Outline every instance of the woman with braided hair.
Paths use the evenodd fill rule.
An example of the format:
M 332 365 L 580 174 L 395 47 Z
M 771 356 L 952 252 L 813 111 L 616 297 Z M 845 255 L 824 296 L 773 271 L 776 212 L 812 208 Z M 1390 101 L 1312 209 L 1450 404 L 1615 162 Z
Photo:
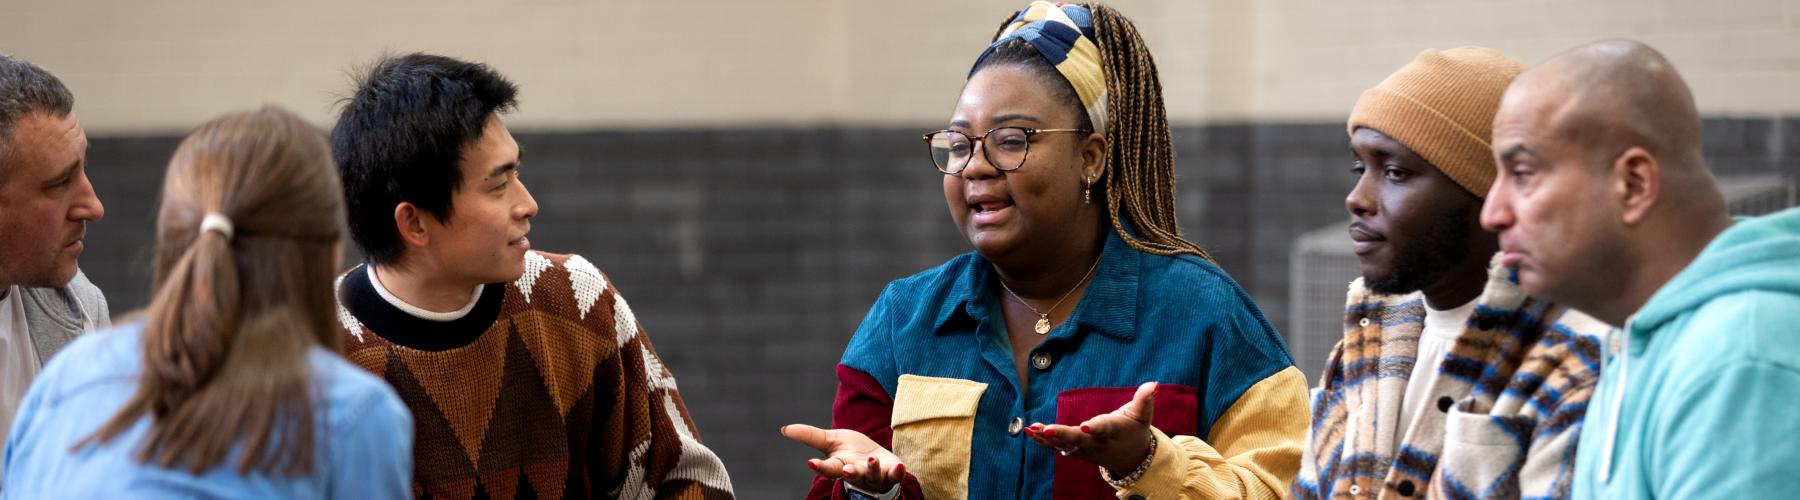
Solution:
M 942 181 L 951 219 L 975 251 L 888 286 L 854 335 L 838 367 L 832 429 L 785 425 L 781 432 L 828 455 L 806 465 L 817 474 L 809 498 L 1280 498 L 1296 472 L 1307 423 L 1306 385 L 1276 332 L 1244 292 L 1201 248 L 1181 237 L 1175 215 L 1173 151 L 1154 62 L 1132 23 L 1110 7 L 1034 2 L 1010 18 L 974 64 L 946 129 L 923 136 Z

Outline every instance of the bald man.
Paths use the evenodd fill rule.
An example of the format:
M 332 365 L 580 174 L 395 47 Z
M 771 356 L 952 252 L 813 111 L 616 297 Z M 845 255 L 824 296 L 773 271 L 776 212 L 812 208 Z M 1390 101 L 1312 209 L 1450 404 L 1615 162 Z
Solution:
M 1504 265 L 1514 268 L 1525 291 L 1573 306 L 1621 329 L 1608 340 L 1605 367 L 1589 408 L 1577 452 L 1573 498 L 1773 498 L 1800 495 L 1800 448 L 1791 441 L 1800 434 L 1800 208 L 1754 219 L 1733 220 L 1701 156 L 1700 126 L 1692 95 L 1675 68 L 1657 51 L 1634 41 L 1603 41 L 1570 50 L 1521 75 L 1509 88 L 1494 121 L 1493 144 L 1500 171 L 1482 211 L 1482 226 L 1499 233 Z

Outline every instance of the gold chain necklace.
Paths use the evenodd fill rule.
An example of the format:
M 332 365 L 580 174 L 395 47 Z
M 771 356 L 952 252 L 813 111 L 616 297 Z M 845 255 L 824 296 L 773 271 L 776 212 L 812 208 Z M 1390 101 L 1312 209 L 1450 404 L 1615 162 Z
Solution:
M 1039 316 L 1033 330 L 1040 336 L 1045 335 L 1049 332 L 1051 327 L 1047 312 L 1040 311 L 1013 291 L 1001 279 L 1000 283 L 1005 291 L 1018 302 Z M 1098 257 L 1084 277 L 1079 281 L 1056 302 L 1048 311 L 1052 312 L 1087 281 L 1097 269 L 1100 260 Z

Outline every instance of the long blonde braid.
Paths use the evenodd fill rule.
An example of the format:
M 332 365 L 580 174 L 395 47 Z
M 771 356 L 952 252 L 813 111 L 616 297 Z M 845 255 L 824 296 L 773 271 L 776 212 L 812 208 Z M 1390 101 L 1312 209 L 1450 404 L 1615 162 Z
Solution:
M 1144 41 L 1130 20 L 1111 7 L 1090 2 L 1087 7 L 1092 13 L 1107 89 L 1108 109 L 1109 174 L 1104 181 L 1107 206 L 1114 230 L 1131 246 L 1137 250 L 1158 255 L 1193 254 L 1211 261 L 1212 257 L 1204 249 L 1182 237 L 1176 214 L 1174 150 L 1156 65 Z M 1120 215 L 1126 216 L 1141 235 L 1134 238 L 1126 229 Z

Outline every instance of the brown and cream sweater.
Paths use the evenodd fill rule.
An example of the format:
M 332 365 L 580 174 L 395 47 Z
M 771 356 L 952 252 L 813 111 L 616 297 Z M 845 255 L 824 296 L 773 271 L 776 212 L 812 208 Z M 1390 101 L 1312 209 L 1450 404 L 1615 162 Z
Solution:
M 391 383 L 413 413 L 416 422 L 414 492 L 420 499 L 651 498 L 732 498 L 728 475 L 718 457 L 702 444 L 670 372 L 661 363 L 625 301 L 598 270 L 581 256 L 526 252 L 526 271 L 516 282 L 483 286 L 471 309 L 458 318 L 441 322 L 409 314 L 381 296 L 365 264 L 339 277 L 337 293 L 346 358 Z

